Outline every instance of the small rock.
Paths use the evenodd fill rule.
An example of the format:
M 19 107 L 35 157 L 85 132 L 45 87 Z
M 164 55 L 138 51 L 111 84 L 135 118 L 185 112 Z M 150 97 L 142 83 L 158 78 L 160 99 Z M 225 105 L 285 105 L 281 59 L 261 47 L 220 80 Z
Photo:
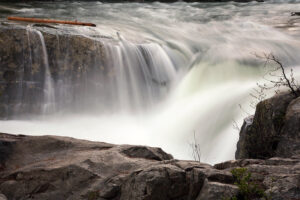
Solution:
M 238 187 L 233 185 L 226 184 L 215 182 L 210 182 L 207 180 L 206 180 L 202 189 L 199 196 L 198 196 L 196 200 L 222 200 L 226 198 L 229 198 L 236 195 L 238 192 Z

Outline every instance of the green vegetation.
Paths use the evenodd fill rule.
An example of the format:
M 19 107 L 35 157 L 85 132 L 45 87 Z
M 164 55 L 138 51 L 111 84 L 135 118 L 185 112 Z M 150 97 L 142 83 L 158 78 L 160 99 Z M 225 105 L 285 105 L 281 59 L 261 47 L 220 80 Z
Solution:
M 238 194 L 229 198 L 225 198 L 224 200 L 249 200 L 261 198 L 260 199 L 268 200 L 269 198 L 264 191 L 261 186 L 260 186 L 254 182 L 251 178 L 252 174 L 249 172 L 248 172 L 246 168 L 238 168 L 231 170 L 231 172 L 235 180 L 235 183 L 234 183 L 239 189 Z

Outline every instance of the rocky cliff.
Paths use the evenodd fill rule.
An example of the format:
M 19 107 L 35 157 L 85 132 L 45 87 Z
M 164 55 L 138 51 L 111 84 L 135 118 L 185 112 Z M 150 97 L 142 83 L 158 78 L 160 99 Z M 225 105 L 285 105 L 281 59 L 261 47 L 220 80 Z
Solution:
M 277 157 L 289 157 L 300 154 L 300 98 L 294 98 L 293 94 L 283 93 L 263 101 L 258 104 L 256 110 L 255 115 L 247 118 L 242 127 L 239 141 L 237 145 L 236 157 L 237 159 L 250 158 L 255 158 L 264 159 L 276 156 Z
M 38 25 L 28 26 L 12 24 L 8 24 L 3 22 L 0 26 L 0 77 L 2 77 L 0 83 L 0 115 L 4 118 L 10 118 L 14 116 L 20 116 L 23 114 L 37 114 L 43 112 L 56 105 L 58 109 L 66 108 L 72 104 L 80 104 L 81 95 L 85 87 L 91 90 L 100 84 L 107 80 L 109 71 L 104 63 L 105 58 L 102 41 L 106 39 L 92 39 L 81 35 L 71 34 L 73 32 L 63 29 L 59 29 L 49 26 L 41 27 Z M 61 98 L 65 98 L 64 102 L 59 102 Z M 55 96 L 57 99 L 50 99 Z M 103 95 L 106 91 L 101 91 Z
M 0 118 L 4 119 L 19 118 L 26 115 L 27 119 L 30 115 L 41 114 L 47 114 L 62 111 L 82 112 L 111 111 L 118 109 L 137 109 L 149 106 L 166 93 L 172 79 L 175 68 L 170 60 L 163 60 L 166 54 L 160 45 L 152 43 L 132 43 L 116 37 L 103 36 L 100 32 L 92 28 L 83 29 L 66 26 L 31 24 L 0 22 Z

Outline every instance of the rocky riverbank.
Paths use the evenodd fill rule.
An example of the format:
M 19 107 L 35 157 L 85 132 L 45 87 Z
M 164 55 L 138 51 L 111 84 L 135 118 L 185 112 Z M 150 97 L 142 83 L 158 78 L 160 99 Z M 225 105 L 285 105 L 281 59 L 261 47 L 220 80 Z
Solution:
M 62 200 L 73 199 L 103 200 L 107 199 L 138 200 L 146 199 L 151 200 L 182 199 L 213 200 L 224 199 L 240 194 L 240 188 L 235 183 L 237 177 L 232 176 L 233 169 L 247 169 L 251 174 L 251 180 L 261 188 L 270 200 L 300 200 L 300 165 L 299 142 L 299 98 L 291 99 L 288 93 L 264 101 L 259 104 L 251 126 L 258 124 L 260 128 L 250 129 L 255 132 L 244 132 L 248 126 L 244 125 L 242 130 L 237 153 L 238 159 L 243 154 L 243 159 L 229 161 L 212 166 L 208 164 L 191 161 L 176 160 L 169 154 L 165 153 L 162 149 L 144 146 L 118 145 L 74 139 L 66 137 L 50 136 L 32 136 L 0 134 L 0 189 L 3 199 L 13 200 L 18 199 Z M 273 138 L 274 134 L 264 135 L 266 129 L 271 134 L 274 127 L 281 130 L 281 136 L 275 149 L 279 151 L 285 144 L 286 150 L 284 154 L 277 154 L 272 151 L 271 156 L 282 156 L 263 159 L 251 159 L 253 154 L 245 153 L 250 148 L 256 148 L 255 157 L 265 158 L 265 151 L 258 151 L 256 145 L 269 142 L 265 138 Z M 276 118 L 277 111 L 282 108 L 280 127 L 275 126 L 278 122 Z M 249 137 L 256 134 L 256 144 L 244 139 Z M 264 105 L 270 105 L 266 113 Z M 261 128 L 269 124 L 273 126 L 266 128 Z M 283 101 L 283 98 L 290 102 Z M 264 113 L 263 117 L 259 113 Z

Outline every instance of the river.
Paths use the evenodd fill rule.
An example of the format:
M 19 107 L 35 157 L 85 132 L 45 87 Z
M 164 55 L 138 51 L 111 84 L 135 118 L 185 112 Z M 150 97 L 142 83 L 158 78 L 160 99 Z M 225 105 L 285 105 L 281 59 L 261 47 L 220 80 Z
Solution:
M 198 143 L 201 150 L 201 162 L 215 163 L 233 158 L 239 134 L 235 127 L 236 122 L 240 127 L 244 117 L 255 112 L 251 105 L 251 94 L 257 83 L 265 83 L 263 76 L 268 68 L 264 67 L 264 60 L 258 59 L 255 54 L 271 53 L 281 60 L 285 67 L 294 69 L 297 77 L 300 60 L 299 18 L 290 16 L 292 11 L 300 11 L 300 1 L 275 1 L 240 3 L 187 3 L 183 2 L 169 3 L 113 3 L 91 2 L 56 2 L 0 3 L 0 20 L 5 22 L 5 17 L 9 15 L 83 21 L 95 23 L 98 27 L 75 27 L 72 31 L 90 38 L 105 37 L 113 39 L 118 42 L 104 44 L 111 61 L 110 65 L 118 69 L 117 73 L 118 77 L 113 85 L 107 88 L 114 98 L 113 103 L 109 100 L 96 101 L 96 106 L 85 101 L 90 98 L 96 99 L 103 94 L 86 92 L 81 103 L 85 104 L 90 108 L 82 112 L 69 110 L 62 111 L 57 104 L 50 114 L 43 114 L 30 118 L 0 120 L 0 132 L 36 135 L 58 135 L 121 144 L 133 144 L 157 146 L 170 153 L 177 159 L 193 159 L 191 144 Z M 65 96 L 57 92 L 63 85 L 56 87 L 46 84 L 49 89 L 54 91 L 50 99 L 56 99 L 56 104 L 64 101 Z M 70 29 L 65 25 L 55 25 L 61 29 Z M 47 52 L 43 52 L 44 59 Z

